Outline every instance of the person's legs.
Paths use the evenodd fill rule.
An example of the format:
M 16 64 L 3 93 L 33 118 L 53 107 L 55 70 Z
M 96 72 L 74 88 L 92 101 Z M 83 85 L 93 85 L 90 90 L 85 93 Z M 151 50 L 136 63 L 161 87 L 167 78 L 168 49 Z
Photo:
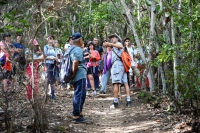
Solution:
M 12 84 L 11 88 L 12 92 L 14 92 L 16 83 L 16 76 L 14 76 L 12 80 Z
M 85 80 L 87 79 L 82 79 L 74 83 L 74 91 L 73 106 L 73 113 L 74 119 L 80 118 L 79 117 L 80 113 L 82 113 L 82 110 L 86 95 L 85 84 Z
M 7 91 L 7 82 L 8 80 L 7 79 L 3 79 L 2 81 L 3 83 L 3 88 L 5 94 Z
M 98 66 L 94 67 L 93 75 L 94 79 L 95 88 L 98 92 L 99 88 L 99 79 L 98 70 Z
M 135 66 L 130 67 L 132 68 L 132 76 L 131 74 L 132 86 L 130 87 L 135 87 L 136 84 L 135 79 L 135 75 L 134 68 Z
M 92 92 L 93 90 L 92 95 L 96 95 L 96 89 L 95 91 L 94 81 L 93 74 L 88 74 L 88 76 L 87 76 L 91 86 Z
M 56 99 L 55 94 L 55 83 L 56 79 L 55 81 L 54 68 L 54 64 L 47 64 L 48 77 L 47 75 L 48 79 L 48 83 L 46 84 L 50 84 L 51 90 L 52 99 L 55 100 Z
M 107 70 L 105 74 L 102 75 L 102 78 L 101 85 L 102 83 L 101 92 L 106 92 L 107 88 L 107 84 L 109 80 L 110 76 L 110 70 Z
M 130 93 L 130 88 L 128 84 L 127 77 L 127 73 L 124 73 L 122 78 L 122 82 L 123 82 L 126 93 L 127 98 L 126 103 L 126 104 L 129 108 L 131 104 Z
M 83 104 L 84 104 L 86 97 L 86 87 L 85 89 L 86 83 L 86 79 L 81 79 L 82 81 L 81 80 L 82 84 L 81 82 L 82 86 L 81 84 L 82 87 L 81 92 L 82 90 L 81 101 L 80 114 L 81 116 L 82 114 Z

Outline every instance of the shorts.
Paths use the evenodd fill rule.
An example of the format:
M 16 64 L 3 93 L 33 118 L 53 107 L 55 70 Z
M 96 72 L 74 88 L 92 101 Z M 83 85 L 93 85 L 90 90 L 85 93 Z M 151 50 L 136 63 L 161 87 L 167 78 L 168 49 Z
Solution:
M 98 66 L 98 71 L 103 71 L 103 66 L 104 68 L 103 61 L 104 60 L 100 60 L 99 62 L 98 60 L 98 64 L 99 68 Z
M 13 71 L 7 71 L 3 73 L 3 79 L 12 79 L 14 76 L 12 72 Z
M 92 67 L 88 67 L 90 68 L 87 68 L 87 75 L 92 74 L 93 74 Z
M 125 84 L 123 83 L 128 83 L 127 77 L 127 73 L 124 71 L 124 67 L 121 61 L 117 60 L 113 63 L 113 64 L 111 68 L 112 83 L 112 84 L 116 83 Z
M 140 74 L 140 73 L 139 69 L 135 66 L 130 67 L 132 68 L 133 72 L 133 74 L 137 76 L 138 77 L 142 76 Z
M 56 82 L 56 78 L 55 73 L 56 75 L 55 68 L 55 64 L 46 63 L 47 71 L 47 73 L 48 83 L 52 85 Z

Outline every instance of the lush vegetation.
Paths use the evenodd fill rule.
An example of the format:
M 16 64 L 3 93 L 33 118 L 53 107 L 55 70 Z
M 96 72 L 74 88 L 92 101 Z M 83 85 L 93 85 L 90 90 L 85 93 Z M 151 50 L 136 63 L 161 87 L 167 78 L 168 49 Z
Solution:
M 132 43 L 136 42 L 139 49 L 143 49 L 140 52 L 142 60 L 146 65 L 146 71 L 144 75 L 150 72 L 150 92 L 156 92 L 160 97 L 167 96 L 174 102 L 177 107 L 177 111 L 181 111 L 183 106 L 187 107 L 191 106 L 194 110 L 198 110 L 200 90 L 200 73 L 199 66 L 200 56 L 199 52 L 200 48 L 199 42 L 200 38 L 200 5 L 198 0 L 113 0 L 16 0 L 12 2 L 8 0 L 4 0 L 0 2 L 0 33 L 8 32 L 12 34 L 13 36 L 20 33 L 24 35 L 24 44 L 28 45 L 29 39 L 36 37 L 39 41 L 41 45 L 45 45 L 45 38 L 50 35 L 54 35 L 59 41 L 62 48 L 70 35 L 75 31 L 79 31 L 83 34 L 86 41 L 91 39 L 94 37 L 98 37 L 102 42 L 111 33 L 118 33 L 122 38 L 129 37 L 132 39 Z M 125 2 L 127 9 L 123 4 Z M 131 17 L 128 16 L 130 13 Z

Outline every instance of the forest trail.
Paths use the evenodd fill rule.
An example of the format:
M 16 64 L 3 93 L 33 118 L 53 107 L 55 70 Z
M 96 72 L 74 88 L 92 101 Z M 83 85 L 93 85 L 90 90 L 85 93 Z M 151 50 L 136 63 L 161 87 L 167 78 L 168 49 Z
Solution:
M 148 104 L 144 104 L 137 98 L 140 90 L 138 89 L 132 89 L 131 93 L 132 105 L 130 108 L 126 107 L 125 102 L 126 97 L 125 94 L 124 89 L 122 89 L 122 100 L 119 104 L 119 108 L 114 109 L 110 107 L 113 99 L 111 86 L 109 86 L 108 90 L 106 95 L 101 95 L 93 97 L 87 96 L 84 106 L 83 112 L 84 116 L 88 119 L 88 122 L 83 124 L 81 123 L 75 123 L 72 121 L 72 110 L 73 90 L 59 90 L 57 95 L 58 99 L 56 102 L 50 103 L 52 108 L 51 109 L 53 117 L 50 121 L 49 133 L 53 131 L 54 132 L 60 132 L 59 130 L 61 127 L 64 128 L 64 132 L 70 132 L 102 133 L 102 132 L 107 133 L 175 133 L 182 132 L 190 130 L 190 127 L 179 118 L 187 116 L 183 116 L 170 113 L 161 109 L 154 109 Z

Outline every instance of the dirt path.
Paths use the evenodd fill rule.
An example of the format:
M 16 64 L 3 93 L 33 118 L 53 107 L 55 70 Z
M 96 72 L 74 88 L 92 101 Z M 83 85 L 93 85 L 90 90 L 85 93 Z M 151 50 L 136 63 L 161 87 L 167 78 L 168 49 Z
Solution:
M 112 93 L 112 86 L 108 86 L 107 94 L 103 95 L 99 95 L 94 97 L 88 96 L 87 97 L 84 105 L 83 114 L 88 120 L 88 122 L 84 124 L 79 124 L 72 122 L 72 109 L 73 91 L 59 88 L 56 90 L 57 94 L 57 101 L 48 100 L 47 107 L 48 124 L 49 122 L 47 133 L 71 133 L 75 132 L 84 133 L 82 132 L 91 133 L 153 133 L 178 133 L 191 130 L 191 122 L 192 118 L 188 115 L 172 113 L 166 111 L 160 108 L 154 109 L 148 104 L 142 103 L 138 96 L 140 90 L 131 88 L 131 93 L 132 105 L 130 108 L 126 107 L 125 102 L 126 98 L 125 93 L 122 88 L 122 100 L 119 104 L 119 108 L 116 109 L 110 108 L 113 100 Z M 16 124 L 21 126 L 20 127 L 19 131 L 25 131 L 30 124 L 33 119 L 33 112 L 31 108 L 31 105 L 28 101 L 24 102 L 25 98 L 25 95 L 21 95 L 20 99 L 17 104 L 19 109 L 23 108 L 26 104 L 26 108 L 16 119 Z M 5 124 L 1 123 L 0 126 L 0 131 L 4 131 Z M 20 102 L 23 103 L 21 108 Z M 0 101 L 2 101 L 3 96 Z
M 109 86 L 109 90 L 105 96 L 101 95 L 99 96 L 91 97 L 87 96 L 85 103 L 83 112 L 85 117 L 88 118 L 88 123 L 84 124 L 77 124 L 71 121 L 72 103 L 73 91 L 62 90 L 56 95 L 60 98 L 50 107 L 56 107 L 52 111 L 54 115 L 50 128 L 55 130 L 53 132 L 57 131 L 54 127 L 58 128 L 59 133 L 59 127 L 63 127 L 65 132 L 75 132 L 102 133 L 102 132 L 109 133 L 117 133 L 115 132 L 124 133 L 170 133 L 181 132 L 186 131 L 190 129 L 188 125 L 178 118 L 184 116 L 180 116 L 174 115 L 160 109 L 154 109 L 147 105 L 142 103 L 137 97 L 139 91 L 132 91 L 131 94 L 132 103 L 132 107 L 129 108 L 125 106 L 125 92 L 122 91 L 123 100 L 119 103 L 119 108 L 115 109 L 110 109 L 110 104 L 111 106 L 113 100 L 112 95 L 111 89 Z M 55 121 L 59 121 L 59 123 L 55 124 Z M 54 118 L 58 118 L 57 120 Z

